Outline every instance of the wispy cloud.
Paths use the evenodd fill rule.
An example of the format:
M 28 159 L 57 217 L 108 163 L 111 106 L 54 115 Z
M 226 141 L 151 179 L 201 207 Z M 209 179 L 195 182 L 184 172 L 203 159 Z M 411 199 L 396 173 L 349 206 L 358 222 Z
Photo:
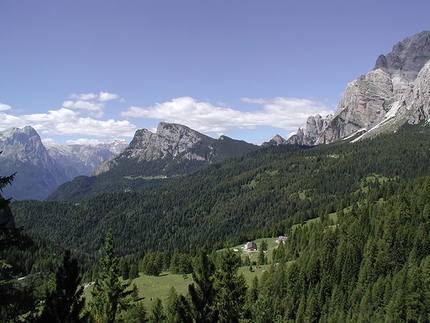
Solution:
M 104 139 L 109 138 L 113 139 L 117 138 L 132 137 L 137 127 L 126 120 L 100 120 L 89 117 L 80 117 L 78 112 L 66 108 L 62 108 L 57 110 L 50 110 L 45 113 L 31 114 L 15 116 L 4 113 L 0 113 L 0 130 L 4 130 L 13 127 L 22 127 L 28 125 L 32 126 L 41 134 L 47 136 L 82 136 L 100 138 Z
M 98 97 L 97 96 L 97 95 L 93 93 L 82 94 L 78 94 L 72 93 L 70 96 L 71 99 L 80 100 L 89 101 L 87 100 L 92 100 Z
M 105 102 L 112 100 L 119 99 L 119 95 L 114 93 L 104 92 L 100 92 L 98 95 L 94 93 L 70 94 L 69 98 L 73 100 L 68 100 L 63 102 L 62 107 L 68 109 L 84 111 L 93 117 L 99 118 L 103 115 L 103 111 L 105 107 Z
M 118 99 L 120 97 L 117 94 L 105 92 L 100 92 L 98 100 L 102 102 Z
M 0 103 L 0 111 L 4 111 L 12 109 L 10 108 L 12 107 L 6 104 Z
M 306 99 L 285 98 L 279 97 L 271 99 L 259 99 L 243 98 L 241 102 L 252 104 L 257 104 L 262 107 L 256 111 L 247 112 L 225 107 L 219 107 L 207 102 L 199 102 L 190 97 L 180 97 L 167 102 L 157 104 L 150 107 L 138 107 L 132 106 L 121 114 L 125 117 L 159 119 L 168 122 L 172 122 L 185 124 L 196 130 L 206 132 L 221 132 L 230 130 L 234 128 L 249 129 L 254 129 L 260 126 L 269 126 L 289 130 L 294 130 L 305 125 L 306 120 L 309 115 L 320 114 L 324 116 L 332 112 L 329 108 L 322 103 Z
M 62 105 L 63 107 L 64 108 L 76 110 L 83 110 L 90 114 L 92 116 L 97 117 L 101 117 L 103 114 L 104 104 L 103 104 L 99 102 L 93 102 L 80 100 L 76 101 L 72 101 L 68 100 L 70 101 L 64 101 Z

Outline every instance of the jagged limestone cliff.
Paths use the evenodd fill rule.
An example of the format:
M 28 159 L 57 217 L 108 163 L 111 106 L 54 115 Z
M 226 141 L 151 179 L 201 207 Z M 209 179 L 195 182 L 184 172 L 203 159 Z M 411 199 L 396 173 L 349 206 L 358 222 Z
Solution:
M 311 145 L 329 143 L 354 136 L 358 139 L 376 135 L 380 132 L 394 130 L 406 122 L 417 123 L 429 119 L 430 96 L 429 92 L 430 78 L 430 31 L 424 31 L 413 36 L 405 38 L 402 42 L 397 43 L 389 54 L 378 56 L 373 70 L 349 83 L 340 102 L 333 116 L 327 116 L 323 121 L 320 116 L 309 117 L 305 130 L 299 129 L 296 135 L 291 137 L 287 142 Z
M 162 160 L 161 164 L 165 165 L 182 163 L 193 162 L 204 164 L 210 163 L 221 159 L 225 157 L 230 157 L 255 150 L 259 147 L 242 141 L 235 140 L 222 136 L 218 139 L 211 138 L 183 125 L 170 123 L 160 122 L 155 133 L 145 129 L 137 130 L 133 139 L 123 153 L 116 157 L 101 163 L 93 175 L 99 175 L 132 160 L 136 163 L 149 162 Z

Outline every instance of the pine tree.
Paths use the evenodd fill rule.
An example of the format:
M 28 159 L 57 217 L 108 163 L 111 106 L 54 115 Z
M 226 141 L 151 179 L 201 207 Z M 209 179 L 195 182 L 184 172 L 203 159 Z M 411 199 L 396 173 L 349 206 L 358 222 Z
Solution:
M 204 323 L 217 322 L 217 313 L 214 307 L 215 290 L 213 282 L 215 269 L 215 265 L 209 258 L 205 251 L 201 251 L 199 256 L 196 261 L 193 272 L 193 283 L 189 287 L 188 295 L 189 295 L 192 310 L 193 322 L 198 323 Z
M 149 318 L 148 322 L 151 323 L 164 323 L 166 322 L 166 318 L 161 300 L 157 298 L 157 300 L 156 298 L 153 306 L 152 307 L 150 315 L 149 313 Z
M 20 320 L 22 314 L 27 313 L 28 320 L 32 317 L 35 309 L 34 302 L 33 288 L 24 286 L 16 282 L 13 276 L 13 266 L 8 263 L 4 260 L 0 258 L 0 322 L 14 322 Z M 13 214 L 9 206 L 11 199 L 6 199 L 0 194 L 0 252 L 7 252 L 13 246 L 23 249 L 31 244 L 31 240 L 27 236 L 22 233 L 22 228 L 15 228 L 15 223 Z M 0 176 L 0 192 L 7 185 L 11 184 L 14 179 L 15 173 L 9 176 Z
M 124 322 L 131 323 L 144 323 L 148 322 L 147 317 L 146 309 L 145 308 L 141 302 L 140 302 L 130 308 L 126 313 L 124 318 Z
M 129 279 L 134 279 L 139 277 L 139 273 L 137 264 L 136 263 L 132 263 L 130 267 L 129 275 Z
M 190 313 L 191 312 L 188 301 L 186 299 L 183 295 L 178 295 L 178 294 L 173 286 L 170 290 L 169 295 L 166 301 L 166 322 L 171 323 L 189 323 L 192 319 Z
M 221 253 L 216 269 L 215 276 L 215 284 L 217 292 L 216 302 L 216 306 L 219 312 L 218 322 L 223 323 L 234 323 L 239 322 L 243 312 L 244 302 L 245 302 L 246 288 L 245 280 L 243 276 L 238 274 L 237 270 L 240 265 L 240 259 L 232 250 L 228 249 Z
M 266 263 L 266 259 L 265 254 L 263 248 L 260 248 L 258 255 L 257 262 L 257 263 L 259 266 L 267 264 Z
M 129 286 L 129 283 L 122 283 L 119 279 L 120 274 L 119 259 L 114 256 L 114 245 L 111 229 L 107 235 L 105 245 L 105 257 L 100 262 L 101 267 L 98 278 L 96 280 L 92 292 L 91 313 L 95 323 L 114 323 L 118 311 L 122 309 L 126 309 L 128 305 L 128 296 L 132 292 L 125 289 Z
M 81 281 L 81 277 L 79 273 L 79 267 L 76 259 L 71 258 L 70 250 L 66 250 L 62 266 L 59 267 L 56 276 L 56 284 L 55 289 L 47 294 L 43 311 L 41 316 L 38 322 L 49 323 L 74 323 L 85 322 L 87 318 L 87 314 L 81 316 L 81 314 L 85 304 L 85 300 L 83 297 L 83 286 L 80 285 Z

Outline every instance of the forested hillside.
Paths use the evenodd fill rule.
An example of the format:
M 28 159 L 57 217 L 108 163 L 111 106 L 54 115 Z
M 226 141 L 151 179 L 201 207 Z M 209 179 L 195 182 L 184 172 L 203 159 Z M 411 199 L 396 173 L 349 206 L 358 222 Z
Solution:
M 357 196 L 347 208 L 337 207 L 337 224 L 326 220 L 308 225 L 300 226 L 289 232 L 286 243 L 278 247 L 274 260 L 278 265 L 260 281 L 258 295 L 251 305 L 251 313 L 252 322 L 332 322 L 429 322 L 430 290 L 429 286 L 430 272 L 430 241 L 428 233 L 430 229 L 430 176 L 426 180 L 411 181 L 404 185 L 387 185 Z
M 428 322 L 430 315 L 430 237 L 430 166 L 428 162 L 430 155 L 429 126 L 406 126 L 395 133 L 352 144 L 347 142 L 313 148 L 293 146 L 270 147 L 250 154 L 212 165 L 178 181 L 137 192 L 108 194 L 76 202 L 55 202 L 23 201 L 11 204 L 17 223 L 30 230 L 27 237 L 20 229 L 11 236 L 12 231 L 2 227 L 0 258 L 3 266 L 0 272 L 1 318 L 10 321 L 44 322 L 55 315 L 59 317 L 74 317 L 74 322 L 87 322 L 88 316 L 95 320 L 110 316 L 113 322 L 239 322 L 246 323 L 283 322 Z M 141 304 L 146 291 L 133 284 L 133 280 L 143 274 L 158 276 L 163 271 L 184 274 L 184 280 L 192 273 L 189 289 L 183 296 L 172 288 L 167 298 L 162 301 L 155 299 L 150 309 Z M 280 243 L 267 257 L 261 244 L 257 262 L 245 258 L 242 262 L 232 249 L 214 253 L 209 252 L 227 244 L 233 245 L 261 237 L 274 237 L 282 234 L 287 237 L 285 243 Z M 253 272 L 254 267 L 268 262 L 270 268 L 249 285 L 237 271 L 241 265 Z M 82 297 L 82 276 L 88 281 L 95 281 L 90 300 Z M 57 301 L 65 292 L 74 295 L 62 309 Z M 64 252 L 64 246 L 81 251 Z M 25 274 L 25 280 L 16 280 Z
M 259 149 L 259 146 L 222 136 L 218 140 L 208 137 L 182 125 L 162 123 L 159 126 L 160 137 L 145 130 L 138 131 L 127 149 L 118 157 L 103 163 L 98 167 L 104 171 L 98 170 L 94 176 L 80 176 L 59 186 L 47 199 L 58 201 L 76 201 L 105 193 L 137 191 L 142 189 L 169 182 L 174 179 L 187 175 L 206 165 L 232 157 L 240 156 Z M 165 142 L 165 137 L 174 137 L 172 141 Z M 148 138 L 138 134 L 141 133 L 151 134 Z
M 273 236 L 284 234 L 291 224 L 318 216 L 317 209 L 322 206 L 332 209 L 331 203 L 354 192 L 363 191 L 368 187 L 377 187 L 380 183 L 389 181 L 402 182 L 430 174 L 429 126 L 407 126 L 393 134 L 381 135 L 374 139 L 351 144 L 346 142 L 309 148 L 293 146 L 268 147 L 244 156 L 226 160 L 212 165 L 171 183 L 136 192 L 129 192 L 106 194 L 78 202 L 53 202 L 23 201 L 12 204 L 17 223 L 29 229 L 37 231 L 41 236 L 67 246 L 91 253 L 101 249 L 107 229 L 112 227 L 119 254 L 123 255 L 152 250 L 191 250 L 205 245 L 210 249 L 216 248 L 228 241 L 235 244 L 261 236 Z

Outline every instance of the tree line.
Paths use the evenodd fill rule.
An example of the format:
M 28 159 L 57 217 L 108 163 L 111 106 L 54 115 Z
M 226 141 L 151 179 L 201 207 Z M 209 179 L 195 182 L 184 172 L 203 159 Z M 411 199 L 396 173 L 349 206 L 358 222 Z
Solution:
M 103 239 L 108 229 L 112 228 L 120 256 L 158 251 L 179 249 L 183 252 L 189 252 L 201 246 L 211 250 L 221 248 L 225 241 L 235 244 L 252 239 L 263 232 L 265 236 L 283 234 L 285 228 L 279 227 L 279 223 L 302 213 L 303 220 L 316 210 L 364 188 L 377 186 L 381 182 L 401 182 L 427 175 L 430 170 L 430 143 L 428 139 L 429 127 L 410 126 L 395 133 L 352 144 L 342 143 L 312 147 L 282 146 L 264 148 L 247 155 L 230 159 L 211 165 L 177 181 L 134 192 L 115 192 L 77 201 L 20 201 L 11 204 L 18 224 L 35 231 L 44 238 L 93 255 L 103 248 Z

